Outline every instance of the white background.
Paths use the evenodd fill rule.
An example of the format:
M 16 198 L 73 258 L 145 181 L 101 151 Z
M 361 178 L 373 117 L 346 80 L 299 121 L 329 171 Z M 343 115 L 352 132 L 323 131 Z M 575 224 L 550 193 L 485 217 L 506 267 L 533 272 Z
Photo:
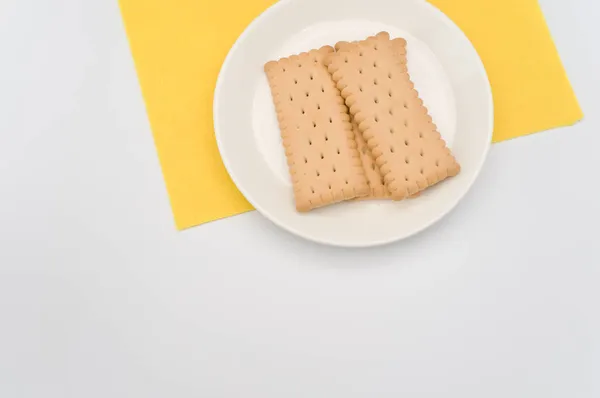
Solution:
M 310 244 L 281 231 L 254 212 L 176 233 L 168 200 L 127 41 L 116 1 L 50 0 L 3 0 L 0 4 L 0 316 L 0 397 L 185 397 L 311 397 L 591 398 L 600 396 L 600 261 L 599 247 L 600 199 L 598 186 L 600 61 L 598 47 L 600 8 L 596 1 L 540 0 L 550 28 L 587 118 L 580 124 L 494 145 L 478 182 L 458 208 L 436 226 L 405 242 L 372 250 L 340 250 Z

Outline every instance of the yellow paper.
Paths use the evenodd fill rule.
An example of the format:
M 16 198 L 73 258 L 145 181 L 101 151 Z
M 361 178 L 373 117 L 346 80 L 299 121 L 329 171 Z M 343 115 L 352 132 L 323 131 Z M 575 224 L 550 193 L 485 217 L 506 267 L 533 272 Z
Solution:
M 238 191 L 226 172 L 221 160 L 214 135 L 212 113 L 213 92 L 221 65 L 233 43 L 251 21 L 275 0 L 121 0 L 120 4 L 130 45 L 172 208 L 177 228 L 181 229 L 252 210 L 251 206 Z
M 214 137 L 212 117 L 212 100 L 215 83 L 222 63 L 231 46 L 249 23 L 275 0 L 121 0 L 120 4 L 135 64 L 177 227 L 181 229 L 244 212 L 252 209 L 231 181 L 221 161 Z M 536 0 L 431 0 L 463 30 L 477 50 L 485 66 L 492 86 L 495 109 L 495 142 L 551 128 L 575 123 L 583 116 L 562 65 Z

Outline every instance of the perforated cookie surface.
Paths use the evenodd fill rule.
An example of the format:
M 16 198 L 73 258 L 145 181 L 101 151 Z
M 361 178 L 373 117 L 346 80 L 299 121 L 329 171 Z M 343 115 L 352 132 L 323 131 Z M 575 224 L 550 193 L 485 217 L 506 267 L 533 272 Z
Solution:
M 413 195 L 449 177 L 459 173 L 460 166 L 440 135 L 427 110 L 414 87 L 407 70 L 405 42 L 401 39 L 390 40 L 386 31 L 364 40 L 352 43 L 342 42 L 337 44 L 338 51 L 327 56 L 325 62 L 365 140 L 369 147 L 393 199 L 400 200 Z
M 330 204 L 367 195 L 369 190 L 354 136 L 348 112 L 340 93 L 323 63 L 324 57 L 334 51 L 329 45 L 322 48 L 266 63 L 264 68 L 268 79 L 277 115 L 283 143 L 293 185 L 295 202 L 297 211 L 307 211 Z

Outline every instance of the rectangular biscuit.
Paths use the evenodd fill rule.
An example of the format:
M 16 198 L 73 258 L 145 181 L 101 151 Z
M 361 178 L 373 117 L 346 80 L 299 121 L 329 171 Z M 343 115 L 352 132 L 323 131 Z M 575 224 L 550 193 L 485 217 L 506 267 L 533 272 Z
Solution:
M 357 148 L 347 108 L 323 61 L 324 57 L 335 50 L 330 46 L 324 47 L 266 63 L 264 69 L 269 82 L 293 186 L 296 209 L 303 212 L 334 203 L 367 195 L 369 191 L 366 178 Z
M 338 51 L 327 56 L 324 62 L 341 92 L 352 116 L 369 147 L 393 200 L 400 200 L 412 196 L 435 184 L 459 173 L 460 166 L 442 138 L 417 93 L 407 71 L 405 41 L 401 39 L 390 40 L 388 32 L 382 32 L 364 40 L 351 43 L 341 42 L 336 45 Z

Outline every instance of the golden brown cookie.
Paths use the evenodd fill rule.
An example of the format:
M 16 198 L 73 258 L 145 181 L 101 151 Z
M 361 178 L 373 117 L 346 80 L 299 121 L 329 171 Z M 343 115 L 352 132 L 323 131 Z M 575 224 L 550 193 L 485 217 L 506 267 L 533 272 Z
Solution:
M 337 44 L 338 51 L 327 56 L 325 62 L 350 111 L 380 170 L 393 200 L 401 200 L 459 173 L 460 166 L 440 135 L 427 110 L 414 87 L 406 68 L 406 42 L 402 39 L 391 40 L 385 31 L 364 40 L 352 43 L 342 42 Z
M 334 203 L 367 195 L 369 189 L 355 140 L 348 112 L 340 93 L 323 63 L 324 57 L 334 51 L 330 45 L 322 48 L 266 63 L 264 67 L 270 86 L 293 185 L 295 202 L 297 210 L 303 212 Z

